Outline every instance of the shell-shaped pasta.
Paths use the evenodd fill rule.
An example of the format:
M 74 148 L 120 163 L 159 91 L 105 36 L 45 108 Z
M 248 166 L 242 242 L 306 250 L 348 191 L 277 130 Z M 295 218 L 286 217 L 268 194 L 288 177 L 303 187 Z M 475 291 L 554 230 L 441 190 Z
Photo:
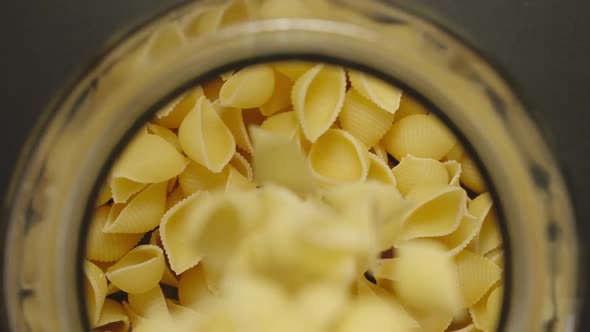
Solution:
M 115 203 L 124 203 L 128 201 L 130 197 L 131 197 L 147 187 L 147 184 L 133 181 L 123 178 L 112 178 L 109 185 L 111 189 L 113 201 Z
M 188 308 L 190 308 L 198 312 L 202 312 L 206 310 L 210 303 L 208 302 L 212 300 L 213 295 L 207 286 L 204 272 L 200 264 L 183 273 L 180 277 L 178 291 L 179 300 L 180 304 Z
M 358 71 L 348 70 L 349 78 L 353 89 L 359 92 L 360 95 L 369 100 L 384 110 L 392 114 L 396 112 L 400 105 L 400 100 L 402 96 L 402 91 L 388 83 L 370 75 Z
M 504 251 L 502 248 L 498 248 L 491 251 L 484 255 L 485 257 L 489 259 L 501 268 L 503 269 L 505 265 L 504 256 Z
M 202 87 L 203 91 L 203 94 L 209 101 L 218 102 L 220 90 L 224 83 L 224 82 L 225 81 L 220 78 L 210 80 L 204 83 L 203 83 Z
M 411 115 L 422 114 L 426 115 L 429 114 L 428 110 L 420 103 L 416 99 L 412 97 L 407 94 L 403 94 L 401 98 L 398 110 L 396 111 L 395 122 L 407 116 Z
M 487 191 L 485 183 L 479 171 L 477 166 L 474 162 L 468 155 L 464 155 L 460 162 L 462 166 L 462 172 L 460 178 L 461 183 L 476 193 L 482 193 Z
M 206 190 L 213 190 L 223 188 L 229 174 L 227 166 L 221 172 L 215 173 L 203 166 L 199 164 L 191 162 L 179 176 L 179 185 L 185 196 L 187 196 L 199 191 Z
M 116 234 L 103 232 L 111 208 L 108 206 L 103 206 L 96 209 L 93 217 L 90 223 L 88 234 L 88 238 L 86 242 L 86 258 L 100 262 L 109 262 L 114 261 L 120 258 L 138 243 L 144 234 Z
M 381 142 L 388 153 L 398 160 L 409 154 L 416 157 L 429 158 L 439 160 L 443 158 L 454 145 L 456 142 L 456 138 L 444 124 L 433 115 L 411 115 L 393 123 L 393 125 Z
M 151 245 L 140 245 L 129 252 L 107 270 L 107 278 L 120 289 L 128 293 L 133 294 L 144 293 L 156 286 L 163 277 L 165 266 L 164 255 L 162 249 L 157 246 Z
M 231 159 L 229 164 L 242 175 L 247 179 L 250 181 L 253 180 L 253 171 L 252 167 L 247 159 L 242 155 L 238 152 L 236 152 L 236 153 L 232 159 Z
M 338 322 L 337 327 L 334 331 L 339 332 L 353 332 L 364 331 L 385 332 L 394 330 L 397 331 L 413 331 L 415 321 L 405 313 L 392 305 L 379 299 L 373 299 L 370 298 L 358 300 L 352 305 L 349 310 L 345 311 L 342 319 Z
M 496 331 L 496 326 L 499 320 L 501 308 L 504 288 L 502 285 L 493 289 L 477 303 L 472 307 L 470 309 L 471 316 L 476 327 L 486 332 L 491 331 Z
M 178 136 L 181 147 L 190 158 L 213 172 L 220 172 L 230 160 L 235 152 L 236 148 L 236 144 L 233 136 L 231 132 L 218 115 L 213 106 L 206 98 L 202 97 L 197 103 L 194 109 L 190 111 L 183 121 L 178 132 Z
M 183 190 L 180 186 L 177 186 L 168 196 L 166 202 L 166 206 L 165 210 L 167 211 L 175 205 L 186 197 Z
M 395 291 L 402 303 L 409 308 L 418 312 L 434 314 L 449 314 L 449 323 L 453 316 L 462 308 L 461 297 L 456 269 L 452 261 L 447 255 L 444 248 L 430 242 L 422 241 L 408 243 L 399 248 L 399 257 L 396 263 L 397 268 L 393 279 L 396 280 L 394 285 Z
M 445 156 L 444 159 L 447 160 L 461 161 L 465 153 L 465 149 L 464 148 L 460 142 L 457 142 Z
M 114 300 L 107 298 L 104 303 L 98 322 L 94 325 L 95 329 L 92 331 L 100 331 L 123 332 L 128 332 L 130 327 L 130 322 L 128 317 L 122 305 L 118 302 Z
M 459 226 L 465 210 L 466 202 L 466 193 L 462 188 L 449 186 L 440 188 L 432 187 L 419 187 L 409 192 L 405 197 L 418 202 L 417 206 L 409 212 L 405 219 L 401 235 L 401 239 L 406 240 L 423 237 L 431 237 L 448 235 L 456 230 Z
M 499 226 L 499 222 L 495 210 L 490 210 L 490 211 L 485 218 L 479 234 L 478 241 L 478 252 L 481 254 L 486 254 L 498 248 L 502 245 L 502 238 Z
M 294 111 L 289 111 L 287 112 L 279 113 L 272 116 L 268 118 L 261 124 L 261 128 L 278 135 L 284 136 L 286 138 L 290 140 L 294 140 L 296 135 L 299 130 L 299 124 L 297 118 Z
M 204 95 L 203 88 L 199 86 L 187 92 L 174 100 L 159 111 L 157 112 L 153 121 L 154 123 L 167 128 L 175 129 L 179 127 L 185 117 L 195 105 L 199 98 Z
M 343 130 L 339 129 L 330 129 L 323 134 L 312 146 L 309 153 L 309 163 L 316 177 L 321 181 L 328 184 L 361 182 L 365 180 L 369 169 L 369 157 L 365 147 L 350 134 Z
M 344 101 L 346 85 L 346 78 L 343 68 L 318 64 L 303 74 L 294 84 L 291 97 L 294 110 L 297 116 L 304 134 L 307 139 L 314 142 L 332 126 L 342 109 Z
M 265 116 L 270 116 L 278 112 L 286 109 L 291 106 L 291 93 L 293 85 L 293 81 L 286 76 L 275 70 L 275 81 L 274 91 L 270 99 L 264 104 L 260 106 L 260 112 Z
M 401 159 L 399 164 L 392 169 L 392 172 L 396 179 L 397 183 L 397 187 L 400 192 L 405 195 L 414 188 L 426 186 L 443 186 L 449 183 L 448 173 L 444 165 L 440 162 L 436 160 L 428 158 L 419 158 L 409 155 L 402 158 Z
M 229 173 L 225 188 L 226 191 L 247 191 L 255 189 L 256 185 L 233 167 L 229 167 Z
M 160 281 L 160 283 L 173 287 L 178 287 L 178 279 L 170 269 L 170 267 L 166 264 L 162 278 Z M 159 229 L 155 229 L 152 233 L 150 237 L 149 244 L 158 246 L 163 249 L 163 247 L 160 235 Z
M 268 65 L 254 65 L 242 69 L 236 73 L 225 82 L 221 88 L 219 98 L 222 105 L 242 109 L 255 108 L 260 107 L 269 101 L 272 97 L 275 86 L 275 75 L 273 69 Z
M 447 171 L 449 180 L 449 184 L 455 186 L 459 186 L 460 184 L 460 178 L 462 171 L 462 167 L 460 163 L 454 160 L 448 160 L 444 162 L 443 163 Z
M 128 294 L 129 305 L 135 314 L 142 317 L 142 318 L 149 319 L 163 315 L 168 316 L 168 308 L 166 303 L 166 299 L 159 285 L 155 285 L 155 286 L 142 293 L 132 293 Z
M 244 121 L 244 114 L 241 109 L 228 107 L 223 107 L 219 105 L 215 105 L 218 113 L 220 117 L 231 132 L 235 140 L 238 147 L 249 153 L 252 153 L 253 147 L 250 139 L 249 134 Z
M 455 257 L 455 261 L 457 266 L 457 272 L 462 296 L 465 306 L 469 307 L 475 304 L 483 297 L 493 284 L 500 280 L 502 272 L 498 266 L 490 260 L 480 255 L 464 250 Z
M 394 119 L 394 114 L 384 110 L 369 100 L 363 97 L 354 89 L 350 89 L 346 94 L 344 104 L 341 112 L 338 117 L 341 128 L 352 134 L 367 147 L 371 147 L 378 143 L 391 127 Z
M 163 126 L 162 126 L 155 124 L 152 123 L 148 124 L 148 129 L 149 133 L 159 136 L 163 138 L 178 151 L 181 152 L 182 150 L 178 141 L 178 138 L 176 134 L 171 130 Z
M 464 215 L 461 220 L 460 224 L 454 232 L 445 236 L 439 237 L 433 239 L 447 248 L 449 256 L 455 255 L 467 247 L 468 244 L 475 238 L 481 227 L 482 219 L 468 215 Z
M 481 332 L 474 324 L 470 324 L 458 330 L 453 330 L 453 332 Z
M 194 240 L 188 236 L 187 232 L 188 226 L 192 221 L 191 216 L 194 212 L 200 206 L 200 202 L 206 194 L 205 193 L 197 192 L 172 207 L 163 217 L 160 224 L 160 235 L 171 269 L 178 275 L 197 264 L 202 259 L 202 255 L 187 245 Z
M 270 184 L 274 184 L 282 186 L 299 193 L 308 193 L 314 190 L 315 184 L 310 168 L 306 162 L 305 157 L 299 150 L 295 143 L 278 134 L 272 133 L 260 128 L 252 127 L 252 135 L 255 147 L 254 162 L 254 175 L 256 182 L 261 185 Z
M 221 80 L 226 81 L 232 76 L 235 74 L 235 70 L 230 70 L 230 71 L 223 73 L 219 75 L 219 78 L 221 78 Z
M 378 143 L 371 148 L 372 152 L 376 155 L 387 164 L 389 163 L 389 160 L 388 155 L 384 148 L 383 148 L 382 144 Z
M 312 68 L 314 64 L 310 62 L 296 61 L 286 61 L 282 62 L 276 62 L 272 64 L 272 67 L 278 72 L 286 76 L 294 82 L 301 76 Z M 281 6 L 285 6 L 282 3 Z
M 151 184 L 126 204 L 114 204 L 110 211 L 103 231 L 107 233 L 144 233 L 153 229 L 157 226 L 165 211 L 166 199 L 166 182 Z
M 123 300 L 122 305 L 130 321 L 132 329 L 133 330 L 137 331 L 138 329 L 140 332 L 142 327 L 148 326 L 148 321 L 143 317 L 136 312 L 135 311 L 128 302 L 124 301 Z
M 107 203 L 112 197 L 112 192 L 109 184 L 108 182 L 103 184 L 99 192 L 96 200 L 95 207 L 98 207 Z
M 107 296 L 118 292 L 121 291 L 117 286 L 112 283 L 109 283 L 107 287 Z
M 375 180 L 383 183 L 388 184 L 395 186 L 397 185 L 396 179 L 393 174 L 392 171 L 386 163 L 380 158 L 373 153 L 369 153 L 369 158 L 370 162 L 369 169 L 367 176 L 367 180 Z
M 89 318 L 92 324 L 96 325 L 99 320 L 101 310 L 105 301 L 107 289 L 107 280 L 103 271 L 96 265 L 89 261 L 85 261 L 84 264 L 85 288 L 86 301 L 88 310 Z

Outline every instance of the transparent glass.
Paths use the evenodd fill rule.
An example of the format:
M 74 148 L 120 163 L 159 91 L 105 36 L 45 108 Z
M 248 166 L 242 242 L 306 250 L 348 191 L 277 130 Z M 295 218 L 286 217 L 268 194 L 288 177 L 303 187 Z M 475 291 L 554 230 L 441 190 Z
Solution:
M 234 66 L 276 59 L 312 59 L 339 63 L 365 70 L 398 85 L 433 108 L 456 132 L 476 158 L 494 194 L 502 219 L 507 253 L 506 291 L 500 328 L 506 331 L 573 331 L 576 323 L 577 249 L 572 208 L 559 170 L 544 142 L 511 88 L 481 55 L 437 25 L 412 13 L 411 9 L 394 2 L 345 0 L 306 0 L 244 1 L 194 1 L 174 9 L 125 36 L 98 60 L 49 111 L 33 133 L 25 149 L 7 201 L 9 223 L 5 241 L 3 283 L 7 322 L 4 331 L 80 331 L 87 327 L 82 294 L 81 264 L 85 224 L 97 189 L 113 160 L 135 130 L 158 109 L 184 90 Z M 203 17 L 205 8 L 216 8 L 217 14 Z

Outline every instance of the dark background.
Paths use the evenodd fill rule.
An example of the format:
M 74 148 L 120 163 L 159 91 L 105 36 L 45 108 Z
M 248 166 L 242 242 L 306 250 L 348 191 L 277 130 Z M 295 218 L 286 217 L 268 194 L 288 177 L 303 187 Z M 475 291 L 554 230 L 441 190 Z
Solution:
M 588 223 L 590 216 L 590 52 L 590 0 L 415 0 L 429 12 L 434 14 L 451 29 L 479 48 L 498 66 L 510 76 L 560 162 L 575 200 L 581 240 L 587 245 L 590 234 Z M 3 0 L 0 12 L 0 144 L 0 197 L 4 195 L 19 150 L 34 122 L 50 99 L 64 83 L 82 69 L 116 32 L 132 23 L 136 23 L 182 0 L 36 0 L 10 1 Z M 588 318 L 580 331 L 590 331 L 590 322 Z M 579 291 L 588 293 L 587 288 Z

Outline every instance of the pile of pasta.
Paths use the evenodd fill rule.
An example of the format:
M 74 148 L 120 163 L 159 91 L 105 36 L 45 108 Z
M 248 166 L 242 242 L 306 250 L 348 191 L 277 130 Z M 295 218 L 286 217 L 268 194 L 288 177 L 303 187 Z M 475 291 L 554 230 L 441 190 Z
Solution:
M 367 74 L 331 65 L 302 62 L 279 62 L 243 67 L 184 93 L 160 111 L 137 135 L 116 162 L 99 196 L 89 230 L 84 268 L 89 322 L 95 331 L 331 331 L 335 332 L 370 331 L 495 331 L 503 295 L 503 248 L 492 201 L 474 163 L 451 132 L 420 104 L 396 88 Z

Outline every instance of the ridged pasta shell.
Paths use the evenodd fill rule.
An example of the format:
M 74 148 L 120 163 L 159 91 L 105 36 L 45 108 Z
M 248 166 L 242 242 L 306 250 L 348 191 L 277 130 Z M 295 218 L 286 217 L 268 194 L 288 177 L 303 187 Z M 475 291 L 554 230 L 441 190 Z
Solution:
M 106 298 L 98 321 L 94 327 L 98 331 L 124 332 L 128 332 L 130 327 L 130 322 L 128 317 L 122 305 L 118 302 L 114 300 Z
M 407 199 L 417 202 L 417 206 L 407 214 L 400 237 L 401 240 L 409 240 L 414 238 L 444 236 L 454 232 L 459 226 L 465 210 L 466 202 L 466 193 L 462 188 L 458 187 L 446 186 L 448 187 L 419 187 L 409 192 L 406 196 Z
M 425 107 L 414 98 L 404 93 L 401 97 L 399 107 L 397 111 L 396 110 L 395 121 L 399 120 L 410 115 L 422 114 L 426 115 L 430 113 Z
M 386 163 L 381 159 L 373 153 L 369 153 L 369 157 L 370 163 L 369 170 L 367 176 L 367 180 L 375 180 L 387 184 L 389 184 L 395 187 L 397 184 L 396 179 L 393 174 L 392 171 Z
M 160 283 L 173 287 L 178 287 L 178 280 L 177 278 L 170 269 L 170 267 L 166 264 L 162 278 L 160 281 Z M 155 245 L 163 249 L 164 249 L 161 239 L 160 235 L 159 228 L 153 231 L 150 237 L 149 242 L 150 245 Z
M 481 227 L 482 219 L 468 215 L 464 215 L 461 220 L 459 227 L 453 232 L 445 236 L 432 239 L 443 245 L 448 249 L 448 255 L 455 255 L 467 247 L 470 242 L 475 238 Z
M 204 94 L 202 87 L 200 86 L 192 89 L 174 100 L 159 111 L 156 114 L 153 122 L 164 127 L 174 129 L 178 128 L 186 116 L 194 107 L 197 102 Z
M 169 312 L 165 297 L 159 285 L 157 285 L 144 293 L 134 294 L 128 294 L 129 305 L 124 302 L 123 305 L 131 321 L 134 331 L 161 331 L 161 329 L 152 330 L 151 328 L 160 324 L 169 328 L 171 328 L 173 323 L 172 318 Z
M 489 259 L 501 268 L 503 269 L 505 265 L 504 256 L 504 251 L 502 248 L 498 248 L 491 251 L 483 256 Z
M 110 186 L 111 185 L 107 182 L 102 185 L 97 197 L 95 205 L 95 207 L 98 207 L 107 203 L 112 197 L 112 192 Z
M 242 174 L 234 168 L 230 166 L 229 173 L 225 188 L 226 191 L 245 191 L 254 190 L 257 186 L 249 180 Z
M 462 171 L 460 179 L 461 183 L 476 193 L 482 193 L 487 191 L 485 183 L 476 165 L 472 159 L 468 155 L 464 155 L 460 162 L 462 166 Z
M 231 159 L 236 150 L 236 143 L 231 131 L 224 123 L 215 110 L 212 104 L 205 98 L 201 96 L 194 109 L 190 111 L 183 121 L 179 129 L 178 134 L 180 144 L 184 151 L 191 159 L 212 171 L 216 173 L 220 172 Z
M 123 178 L 112 178 L 109 183 L 109 187 L 111 187 L 112 198 L 114 203 L 126 203 L 131 197 L 147 187 L 148 184 L 144 183 L 140 183 Z
M 276 113 L 286 109 L 291 106 L 291 93 L 293 86 L 293 81 L 289 78 L 281 73 L 275 70 L 275 81 L 274 91 L 270 99 L 264 104 L 260 106 L 261 113 L 265 116 L 270 116 Z
M 244 112 L 240 109 L 228 107 L 223 107 L 219 105 L 215 105 L 218 113 L 220 117 L 229 129 L 233 135 L 237 145 L 239 147 L 248 153 L 252 154 L 253 148 L 252 144 L 244 119 Z
M 237 72 L 224 83 L 219 94 L 219 98 L 222 105 L 235 108 L 244 109 L 261 107 L 270 100 L 273 94 L 275 86 L 275 77 L 273 69 L 268 65 L 254 65 L 244 68 Z
M 485 218 L 478 238 L 478 252 L 481 254 L 486 254 L 498 248 L 502 245 L 502 237 L 499 226 L 499 222 L 495 210 L 490 210 L 490 211 Z
M 313 176 L 304 156 L 299 150 L 295 143 L 277 134 L 272 133 L 260 128 L 252 127 L 252 133 L 255 149 L 253 167 L 254 165 L 254 177 L 257 183 L 261 185 L 274 184 L 282 186 L 299 193 L 309 193 L 315 190 L 315 184 Z
M 279 113 L 272 116 L 268 118 L 259 126 L 263 129 L 278 135 L 284 136 L 286 138 L 290 140 L 294 140 L 296 135 L 299 130 L 299 124 L 297 118 L 294 111 L 289 111 L 287 112 Z
M 103 271 L 96 265 L 89 261 L 84 261 L 85 291 L 85 295 L 89 317 L 92 325 L 96 325 L 99 320 L 101 310 L 105 301 L 107 288 L 107 280 Z
M 183 199 L 187 197 L 184 193 L 183 189 L 179 186 L 178 185 L 168 196 L 166 202 L 166 206 L 165 210 L 167 211 L 179 202 L 183 200 Z
M 199 164 L 191 162 L 179 176 L 179 184 L 185 196 L 188 196 L 196 192 L 206 190 L 213 190 L 223 188 L 229 173 L 229 168 L 225 167 L 221 172 L 215 173 L 203 166 Z
M 460 163 L 454 160 L 448 160 L 442 163 L 445 167 L 447 169 L 449 181 L 449 184 L 455 186 L 459 186 L 460 184 L 460 178 L 462 171 L 462 167 Z
M 502 273 L 501 269 L 490 260 L 480 255 L 464 250 L 455 257 L 455 259 L 461 292 L 465 306 L 469 307 L 475 304 L 483 297 L 493 284 L 500 280 Z
M 381 142 L 388 153 L 398 160 L 409 154 L 417 157 L 426 158 L 430 158 L 438 160 L 442 159 L 454 145 L 456 143 L 456 139 L 449 129 L 433 115 L 423 115 L 419 114 L 405 117 L 399 121 L 395 121 L 389 131 L 384 137 Z
M 242 175 L 248 180 L 251 181 L 253 180 L 253 171 L 252 167 L 247 159 L 238 152 L 236 152 L 236 153 L 232 159 L 231 159 L 229 164 Z
M 369 168 L 369 157 L 365 147 L 350 134 L 343 130 L 339 129 L 330 129 L 323 134 L 312 146 L 309 153 L 309 163 L 316 177 L 321 181 L 328 184 L 361 182 L 365 180 L 367 176 Z
M 483 297 L 480 301 L 470 308 L 470 313 L 475 326 L 485 332 L 492 331 L 496 331 L 496 327 L 500 317 L 500 312 L 502 307 L 502 303 L 504 288 L 502 285 L 489 291 L 487 295 Z
M 114 204 L 110 211 L 103 231 L 106 233 L 145 233 L 157 227 L 165 211 L 166 199 L 166 182 L 150 185 L 126 204 Z
M 207 286 L 204 272 L 200 264 L 183 273 L 180 277 L 178 291 L 179 300 L 180 304 L 188 308 L 190 308 L 198 312 L 205 312 L 210 305 L 213 295 Z
M 394 119 L 394 114 L 384 110 L 369 100 L 363 97 L 353 89 L 349 89 L 346 95 L 342 110 L 338 117 L 341 128 L 352 134 L 367 147 L 371 147 L 378 143 L 391 127 Z
M 171 130 L 163 126 L 162 126 L 155 124 L 150 123 L 147 128 L 149 133 L 162 137 L 164 139 L 177 150 L 177 151 L 182 152 L 182 148 L 180 146 L 177 135 Z
M 440 162 L 436 160 L 427 158 L 419 158 L 409 155 L 408 156 L 402 157 L 399 164 L 392 169 L 392 172 L 397 182 L 397 187 L 400 192 L 405 195 L 414 188 L 426 186 L 443 186 L 449 183 L 448 173 L 444 165 Z
M 387 164 L 389 163 L 389 159 L 387 153 L 383 147 L 382 144 L 378 143 L 379 144 L 374 145 L 371 149 L 375 154 L 376 155 Z
M 483 332 L 477 328 L 474 324 L 470 324 L 466 326 L 457 330 L 453 330 L 452 332 Z
M 294 82 L 301 76 L 308 71 L 313 67 L 314 67 L 314 63 L 309 62 L 297 61 L 284 61 L 280 62 L 275 62 L 270 65 L 278 72 L 284 75 Z M 285 6 L 282 3 L 281 6 Z
M 130 251 L 118 261 L 108 269 L 106 274 L 108 279 L 120 289 L 131 294 L 137 294 L 146 292 L 158 285 L 164 273 L 165 265 L 163 250 L 157 246 L 151 245 L 140 245 Z
M 96 209 L 93 217 L 90 223 L 86 245 L 86 258 L 100 262 L 109 262 L 117 260 L 135 246 L 142 238 L 144 234 L 124 234 L 104 233 L 103 230 L 106 224 L 110 209 L 112 209 L 108 206 L 103 206 Z
M 192 243 L 194 239 L 190 238 L 186 231 L 189 225 L 192 221 L 191 217 L 195 210 L 199 208 L 201 200 L 207 195 L 206 192 L 198 192 L 186 198 L 167 211 L 163 217 L 160 224 L 160 235 L 171 269 L 178 275 L 196 265 L 202 259 L 202 253 L 197 252 L 191 247 L 187 247 L 189 243 Z
M 291 97 L 294 111 L 300 123 L 303 133 L 313 143 L 333 125 L 342 109 L 344 101 L 346 85 L 346 78 L 343 68 L 318 64 L 303 74 L 294 84 Z
M 352 88 L 356 90 L 361 95 L 375 104 L 385 111 L 394 114 L 400 106 L 400 100 L 402 96 L 402 91 L 392 85 L 373 76 L 357 71 L 349 70 L 348 73 Z

